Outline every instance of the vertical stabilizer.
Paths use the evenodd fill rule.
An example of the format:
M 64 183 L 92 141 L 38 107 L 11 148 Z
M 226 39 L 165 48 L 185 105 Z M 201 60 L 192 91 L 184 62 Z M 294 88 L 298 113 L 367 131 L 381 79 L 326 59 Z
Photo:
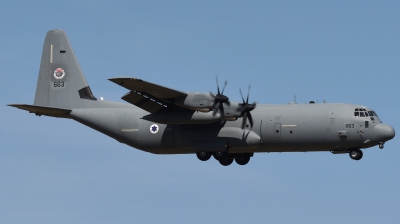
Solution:
M 36 92 L 34 103 L 34 105 L 69 109 L 76 108 L 81 108 L 87 105 L 88 100 L 96 100 L 89 87 L 83 73 L 77 60 L 64 30 L 50 30 L 47 34 L 44 43 Z

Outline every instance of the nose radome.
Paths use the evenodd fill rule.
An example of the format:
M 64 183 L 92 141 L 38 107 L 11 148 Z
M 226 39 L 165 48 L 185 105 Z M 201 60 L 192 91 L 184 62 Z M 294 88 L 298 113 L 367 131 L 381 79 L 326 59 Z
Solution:
M 393 127 L 387 124 L 379 123 L 373 129 L 373 140 L 377 142 L 384 142 L 394 138 L 395 134 L 395 131 Z

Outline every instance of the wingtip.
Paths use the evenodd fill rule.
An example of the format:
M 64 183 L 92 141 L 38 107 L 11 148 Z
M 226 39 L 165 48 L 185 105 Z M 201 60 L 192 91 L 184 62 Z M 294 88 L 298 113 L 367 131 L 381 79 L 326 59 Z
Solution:
M 17 107 L 25 104 L 7 104 L 7 106 L 14 107 L 16 107 L 19 108 Z

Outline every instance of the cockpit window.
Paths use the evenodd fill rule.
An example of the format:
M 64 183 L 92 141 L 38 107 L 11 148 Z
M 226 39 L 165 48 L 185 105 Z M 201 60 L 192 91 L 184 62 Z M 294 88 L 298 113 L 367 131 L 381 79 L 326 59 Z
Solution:
M 379 116 L 373 111 L 368 111 L 364 108 L 355 108 L 354 116 L 357 117 L 370 117 L 377 116 L 375 117 Z

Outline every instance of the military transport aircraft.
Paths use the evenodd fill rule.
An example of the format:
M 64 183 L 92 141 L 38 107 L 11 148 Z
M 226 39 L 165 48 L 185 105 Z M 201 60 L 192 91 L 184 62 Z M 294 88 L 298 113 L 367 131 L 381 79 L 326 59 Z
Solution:
M 264 105 L 249 102 L 249 87 L 246 99 L 242 97 L 242 102 L 231 102 L 227 96 L 223 95 L 227 82 L 220 91 L 217 79 L 217 93 L 193 92 L 183 92 L 134 78 L 114 78 L 108 79 L 130 91 L 121 98 L 130 104 L 110 102 L 95 98 L 83 74 L 65 32 L 61 30 L 50 30 L 45 38 L 35 98 L 33 105 L 19 104 L 8 105 L 39 115 L 73 119 L 134 148 L 157 154 L 183 154 L 196 153 L 198 158 L 204 162 L 212 156 L 224 166 L 230 165 L 235 160 L 238 165 L 246 165 L 255 152 L 292 152 L 329 151 L 334 154 L 348 153 L 351 159 L 360 160 L 363 155 L 362 149 L 378 146 L 383 149 L 384 143 L 395 136 L 395 129 L 387 124 L 382 123 L 376 112 L 367 106 L 348 104 L 316 104 L 312 101 L 308 104 Z

